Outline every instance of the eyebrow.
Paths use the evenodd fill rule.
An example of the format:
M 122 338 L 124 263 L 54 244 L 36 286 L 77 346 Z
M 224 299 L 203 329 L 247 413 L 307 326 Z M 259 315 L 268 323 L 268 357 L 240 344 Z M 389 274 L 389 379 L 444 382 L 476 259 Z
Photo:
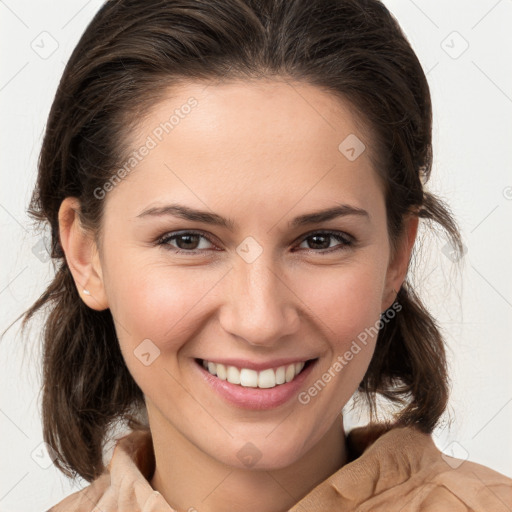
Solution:
M 136 218 L 142 218 L 150 216 L 172 216 L 181 218 L 185 220 L 201 222 L 225 228 L 233 232 L 236 224 L 231 220 L 214 213 L 202 210 L 198 210 L 187 206 L 175 204 L 156 207 L 150 207 L 139 214 Z M 337 206 L 305 214 L 299 216 L 291 220 L 288 224 L 288 228 L 295 228 L 311 224 L 329 221 L 339 217 L 343 217 L 353 215 L 362 217 L 370 221 L 370 215 L 366 210 L 346 204 L 341 204 Z

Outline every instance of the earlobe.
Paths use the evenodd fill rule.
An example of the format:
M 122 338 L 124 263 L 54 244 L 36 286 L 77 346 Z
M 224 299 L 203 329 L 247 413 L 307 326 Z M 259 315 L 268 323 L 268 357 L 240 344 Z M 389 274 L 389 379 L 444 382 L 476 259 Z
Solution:
M 86 305 L 93 309 L 100 311 L 108 308 L 108 301 L 105 293 L 98 251 L 92 234 L 82 227 L 78 213 L 81 206 L 77 197 L 66 197 L 61 204 L 58 217 L 60 240 L 68 266 L 72 274 L 80 296 Z
M 383 297 L 382 310 L 383 312 L 392 305 L 400 288 L 405 280 L 414 243 L 416 239 L 419 221 L 418 215 L 411 213 L 406 216 L 404 220 L 404 230 L 398 247 L 393 259 L 388 266 L 388 272 L 386 278 L 386 284 L 385 293 Z

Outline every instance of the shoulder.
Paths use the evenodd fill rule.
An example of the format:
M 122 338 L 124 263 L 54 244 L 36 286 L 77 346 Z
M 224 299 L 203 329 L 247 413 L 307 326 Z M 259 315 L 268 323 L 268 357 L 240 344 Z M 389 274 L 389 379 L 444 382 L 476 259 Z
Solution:
M 324 510 L 357 510 L 361 512 L 386 512 L 390 510 L 399 510 L 403 512 L 488 512 L 510 512 L 512 508 L 512 479 L 489 468 L 470 461 L 452 458 L 442 453 L 435 445 L 431 436 L 413 427 L 400 427 L 385 425 L 373 425 L 352 430 L 347 437 L 347 445 L 350 456 L 350 461 L 298 503 L 304 508 L 321 506 Z
M 379 437 L 372 446 L 382 459 L 387 460 L 391 466 L 395 465 L 396 470 L 395 474 L 400 476 L 388 490 L 391 498 L 395 492 L 403 502 L 404 510 L 417 511 L 451 510 L 456 511 L 509 511 L 512 507 L 512 479 L 490 468 L 471 461 L 451 457 L 441 452 L 434 443 L 431 435 L 422 432 L 414 427 L 391 429 Z
M 425 506 L 437 502 L 442 503 L 442 499 L 450 498 L 452 502 L 457 502 L 460 510 L 483 511 L 491 510 L 496 511 L 510 511 L 512 507 L 512 479 L 490 468 L 468 460 L 454 458 L 439 452 L 439 461 L 430 468 L 429 475 L 421 489 L 425 496 L 423 502 Z
M 71 511 L 76 512 L 89 512 L 94 509 L 104 495 L 106 491 L 109 487 L 111 482 L 110 475 L 106 472 L 84 488 L 71 494 L 52 507 L 46 512 L 67 512 Z
M 148 430 L 136 430 L 116 440 L 111 459 L 104 472 L 87 486 L 80 490 L 68 496 L 60 502 L 52 507 L 48 512 L 83 512 L 100 511 L 133 510 L 158 511 L 174 512 L 160 493 L 152 488 L 148 480 L 154 469 L 154 458 L 151 435 Z
M 148 483 L 128 478 L 124 481 L 114 482 L 108 473 L 104 473 L 99 477 L 81 490 L 69 495 L 45 512 L 112 512 L 120 510 L 134 511 L 139 510 L 150 512 L 176 512 L 158 491 L 151 489 Z

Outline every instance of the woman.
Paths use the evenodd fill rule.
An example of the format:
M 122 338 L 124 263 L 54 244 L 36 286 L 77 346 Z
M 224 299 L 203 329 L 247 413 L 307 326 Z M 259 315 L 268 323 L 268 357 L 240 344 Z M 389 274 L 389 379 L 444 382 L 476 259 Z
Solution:
M 438 326 L 408 282 L 408 270 L 420 218 L 444 227 L 456 252 L 463 252 L 458 228 L 447 207 L 424 188 L 431 174 L 431 104 L 427 81 L 413 50 L 387 9 L 379 1 L 161 1 L 123 0 L 106 2 L 85 31 L 65 70 L 49 116 L 30 213 L 53 227 L 52 256 L 60 263 L 54 281 L 27 313 L 25 323 L 42 307 L 50 306 L 44 334 L 43 432 L 45 441 L 54 449 L 55 465 L 68 476 L 80 475 L 92 484 L 53 507 L 51 511 L 388 510 L 507 510 L 512 504 L 512 480 L 488 468 L 442 455 L 430 436 L 446 407 L 448 392 L 444 345 Z M 356 392 L 368 401 L 372 420 L 368 426 L 344 432 L 341 409 Z M 132 432 L 118 440 L 110 458 L 105 450 L 112 426 L 126 421 Z M 377 422 L 375 414 L 378 394 L 396 405 L 391 419 Z

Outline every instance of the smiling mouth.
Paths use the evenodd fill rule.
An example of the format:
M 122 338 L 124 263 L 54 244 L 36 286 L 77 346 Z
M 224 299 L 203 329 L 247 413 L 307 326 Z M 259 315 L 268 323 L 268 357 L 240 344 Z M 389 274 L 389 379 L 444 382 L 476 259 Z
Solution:
M 232 384 L 248 387 L 266 389 L 274 388 L 292 381 L 306 368 L 317 359 L 312 359 L 281 366 L 274 368 L 269 368 L 261 371 L 216 363 L 202 359 L 196 359 L 196 362 L 212 375 L 216 376 L 218 379 L 226 381 Z

